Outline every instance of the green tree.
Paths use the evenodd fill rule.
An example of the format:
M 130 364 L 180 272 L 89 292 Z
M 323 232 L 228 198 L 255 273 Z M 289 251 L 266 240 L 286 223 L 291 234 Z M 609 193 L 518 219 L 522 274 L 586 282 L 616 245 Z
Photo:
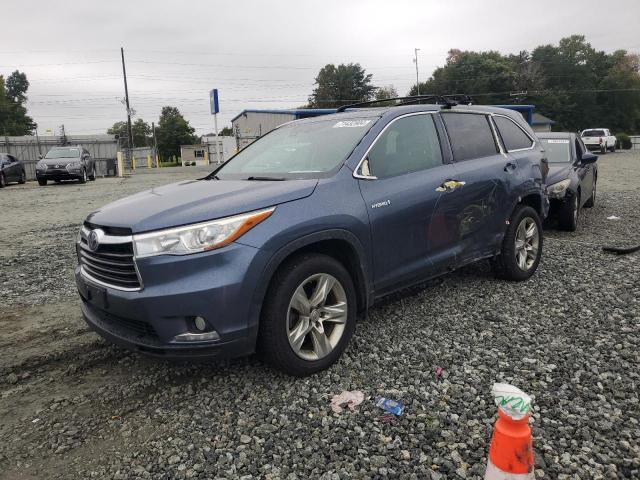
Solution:
M 30 135 L 36 127 L 36 125 L 31 117 L 27 115 L 27 110 L 24 105 L 27 99 L 26 93 L 29 87 L 29 83 L 25 74 L 15 70 L 6 80 L 0 75 L 0 134 L 17 136 L 26 135 Z
M 156 132 L 156 138 L 159 152 L 164 159 L 180 155 L 180 145 L 186 145 L 197 143 L 197 138 L 194 134 L 195 131 L 189 124 L 176 107 L 165 106 L 162 109 Z
M 529 53 L 524 51 L 514 55 L 503 55 L 496 51 L 482 52 L 463 51 L 456 49 L 450 50 L 445 65 L 436 69 L 428 80 L 420 85 L 420 93 L 447 94 L 469 94 L 479 103 L 496 104 L 530 103 L 535 105 L 536 110 L 556 121 L 555 129 L 574 131 L 594 126 L 609 126 L 613 131 L 640 132 L 640 56 L 621 50 L 608 54 L 594 49 L 582 35 L 573 35 L 559 41 L 558 45 L 541 45 Z M 418 91 L 414 85 L 409 94 L 414 95 Z
M 142 119 L 138 118 L 132 125 L 133 147 L 143 147 L 151 144 L 151 135 L 152 133 L 150 125 Z M 116 135 L 122 139 L 126 139 L 128 137 L 127 130 L 127 122 L 125 121 L 115 122 L 112 127 L 107 130 L 107 134 Z
M 219 133 L 220 136 L 232 136 L 235 134 L 230 126 L 226 126 L 222 128 Z
M 358 64 L 343 64 L 336 66 L 332 64 L 326 64 L 319 72 L 315 80 L 315 87 L 313 92 L 309 98 L 309 107 L 314 108 L 328 108 L 337 107 L 341 105 L 367 101 L 372 99 L 376 88 L 371 83 L 372 74 L 366 74 L 365 70 Z

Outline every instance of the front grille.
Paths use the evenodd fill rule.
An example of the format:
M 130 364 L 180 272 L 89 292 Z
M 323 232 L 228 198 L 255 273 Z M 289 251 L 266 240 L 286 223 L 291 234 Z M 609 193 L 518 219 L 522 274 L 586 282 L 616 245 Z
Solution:
M 133 246 L 130 240 L 123 243 L 101 243 L 95 251 L 89 248 L 87 236 L 90 231 L 83 229 L 77 250 L 79 263 L 86 274 L 102 283 L 115 288 L 133 290 L 140 289 L 141 286 L 133 258 Z

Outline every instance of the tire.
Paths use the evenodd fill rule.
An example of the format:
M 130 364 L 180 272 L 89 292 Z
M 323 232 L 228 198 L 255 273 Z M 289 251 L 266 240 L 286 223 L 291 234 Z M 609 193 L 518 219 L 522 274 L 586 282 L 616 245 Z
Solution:
M 4 173 L 0 173 L 0 188 L 4 188 L 7 184 L 6 179 Z
M 515 281 L 523 281 L 531 277 L 538 267 L 541 257 L 543 244 L 542 225 L 539 215 L 532 207 L 524 205 L 518 205 L 513 212 L 503 240 L 500 253 L 491 261 L 495 276 L 499 278 Z M 528 229 L 534 225 L 533 236 L 528 237 Z M 524 268 L 518 262 L 524 252 Z M 525 238 L 520 249 L 520 238 L 523 233 Z M 526 250 L 528 245 L 532 249 Z
M 600 147 L 600 153 L 602 154 L 606 154 L 607 150 L 607 149 L 606 145 L 604 145 Z
M 81 176 L 79 180 L 80 185 L 81 184 L 85 184 L 87 181 L 87 174 L 85 169 L 83 169 L 82 172 Z
M 579 194 L 572 194 L 570 199 L 564 202 L 559 213 L 559 225 L 560 229 L 573 232 L 577 229 L 579 214 Z
M 341 356 L 355 330 L 357 303 L 355 289 L 351 276 L 341 263 L 329 256 L 318 254 L 307 254 L 294 257 L 281 266 L 270 283 L 265 299 L 261 315 L 258 340 L 258 350 L 267 362 L 287 374 L 300 377 L 313 374 L 329 367 Z M 320 284 L 331 287 L 325 296 L 319 294 L 328 290 L 319 288 Z
M 26 182 L 26 175 L 24 169 L 21 173 L 20 177 L 18 181 L 19 184 L 25 184 Z
M 37 179 L 39 185 L 42 186 L 46 186 L 47 184 L 47 179 Z
M 595 179 L 593 183 L 592 193 L 591 197 L 585 202 L 584 207 L 587 208 L 591 208 L 595 206 L 596 198 L 597 185 L 597 181 Z
M 88 177 L 90 181 L 95 181 L 96 179 L 95 165 L 92 170 L 92 172 L 90 176 Z
M 615 154 L 616 148 L 615 142 L 612 147 L 611 146 L 610 150 L 613 154 L 614 152 Z

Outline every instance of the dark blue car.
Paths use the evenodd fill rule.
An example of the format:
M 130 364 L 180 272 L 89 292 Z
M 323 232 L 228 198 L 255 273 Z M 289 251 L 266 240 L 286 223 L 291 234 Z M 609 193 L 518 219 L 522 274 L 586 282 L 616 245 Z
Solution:
M 530 128 L 518 113 L 499 108 L 472 106 L 413 105 L 384 108 L 362 108 L 285 124 L 251 144 L 206 178 L 163 186 L 114 202 L 89 215 L 77 239 L 78 265 L 75 273 L 85 319 L 92 328 L 107 339 L 140 352 L 170 358 L 196 358 L 246 355 L 258 350 L 273 365 L 293 375 L 307 375 L 330 366 L 343 353 L 355 328 L 356 319 L 379 297 L 482 259 L 490 259 L 498 277 L 519 281 L 531 277 L 540 262 L 543 241 L 541 223 L 549 208 L 544 189 L 545 154 Z

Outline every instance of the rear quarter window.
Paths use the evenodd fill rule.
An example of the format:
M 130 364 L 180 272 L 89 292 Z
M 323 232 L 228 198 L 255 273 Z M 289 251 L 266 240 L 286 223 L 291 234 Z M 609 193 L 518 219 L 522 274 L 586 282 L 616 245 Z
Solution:
M 445 125 L 451 144 L 455 161 L 461 161 L 495 155 L 498 151 L 494 135 L 486 115 L 482 114 L 464 113 L 442 113 L 441 116 Z
M 514 121 L 506 117 L 498 116 L 493 117 L 503 142 L 506 150 L 510 152 L 512 151 L 530 148 L 533 146 L 533 141 Z

